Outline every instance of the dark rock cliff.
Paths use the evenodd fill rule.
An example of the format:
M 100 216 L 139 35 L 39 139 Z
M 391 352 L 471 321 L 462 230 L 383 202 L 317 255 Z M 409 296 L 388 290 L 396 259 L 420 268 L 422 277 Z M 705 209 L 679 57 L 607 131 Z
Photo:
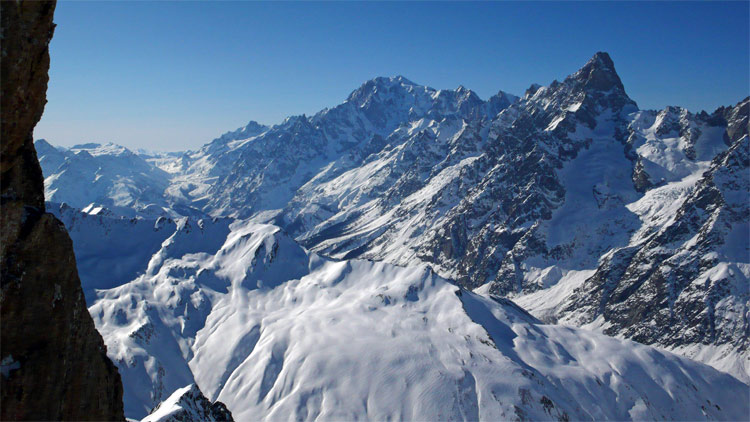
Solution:
M 0 376 L 0 420 L 124 420 L 121 381 L 117 369 L 107 357 L 104 344 L 86 308 L 70 239 L 63 225 L 53 216 L 45 212 L 42 175 L 32 141 L 33 128 L 41 117 L 45 104 L 50 60 L 48 46 L 54 30 L 53 17 L 56 2 L 2 1 L 0 7 L 2 25 L 1 92 L 2 111 L 0 165 L 1 170 L 0 269 L 0 359 L 3 367 Z

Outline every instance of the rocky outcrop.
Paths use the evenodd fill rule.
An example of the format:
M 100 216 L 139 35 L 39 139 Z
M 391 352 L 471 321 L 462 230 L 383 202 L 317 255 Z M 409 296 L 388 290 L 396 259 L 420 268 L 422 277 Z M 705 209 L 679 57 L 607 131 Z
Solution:
M 53 17 L 55 2 L 0 2 L 0 14 L 2 21 L 2 102 L 1 200 L 2 212 L 0 231 L 1 275 L 0 310 L 0 356 L 2 367 L 0 390 L 0 420 L 123 420 L 122 387 L 118 371 L 106 355 L 106 349 L 85 306 L 71 241 L 63 225 L 44 209 L 43 180 L 32 141 L 32 132 L 44 109 L 50 61 L 48 47 L 54 30 Z
M 212 403 L 204 396 L 199 388 L 194 384 L 192 384 L 177 390 L 166 400 L 158 405 L 142 422 L 233 422 L 234 420 L 231 413 L 222 402 L 218 401 Z

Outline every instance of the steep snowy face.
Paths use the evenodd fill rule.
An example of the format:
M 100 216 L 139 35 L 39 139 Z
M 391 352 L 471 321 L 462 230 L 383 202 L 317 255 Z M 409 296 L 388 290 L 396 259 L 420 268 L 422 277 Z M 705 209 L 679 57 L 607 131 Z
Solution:
M 695 116 L 680 108 L 668 108 L 660 112 L 638 112 L 629 126 L 630 133 L 626 147 L 636 163 L 632 181 L 646 191 L 636 200 L 625 205 L 629 213 L 627 239 L 603 253 L 597 264 L 571 269 L 558 264 L 527 273 L 540 280 L 559 280 L 556 286 L 534 293 L 523 293 L 515 298 L 521 305 L 545 320 L 585 326 L 602 330 L 608 334 L 627 337 L 648 344 L 655 344 L 707 363 L 733 374 L 744 381 L 750 381 L 747 340 L 750 329 L 747 316 L 749 307 L 747 268 L 750 264 L 748 199 L 749 195 L 747 125 L 741 138 L 736 128 L 747 121 L 747 99 L 734 107 L 719 110 L 710 116 L 704 113 Z
M 344 172 L 337 177 L 330 178 L 325 174 L 312 180 L 301 188 L 277 220 L 306 244 L 330 255 L 345 256 L 362 247 L 372 249 L 368 244 L 385 239 L 384 234 L 388 229 L 405 229 L 403 223 L 428 205 L 434 194 L 457 176 L 461 168 L 468 165 L 478 157 L 482 142 L 480 135 L 481 125 L 453 117 L 439 120 L 422 119 L 397 130 L 384 141 L 388 145 L 380 152 L 367 157 L 363 165 Z M 429 221 L 423 221 L 409 229 L 423 228 L 429 226 Z
M 630 167 L 618 144 L 628 113 L 636 110 L 635 104 L 625 94 L 608 57 L 602 53 L 595 56 L 580 70 L 563 81 L 529 90 L 524 98 L 500 114 L 489 129 L 484 155 L 474 163 L 484 166 L 477 169 L 473 186 L 448 214 L 446 219 L 431 230 L 426 241 L 420 243 L 417 255 L 422 259 L 437 263 L 439 268 L 456 268 L 457 278 L 468 285 L 475 286 L 491 281 L 494 293 L 505 293 L 538 288 L 524 279 L 522 261 L 560 245 L 566 239 L 557 232 L 549 233 L 543 222 L 570 215 L 565 205 L 590 196 L 589 192 L 580 192 L 581 176 L 600 184 L 604 194 L 615 197 L 632 195 L 628 184 L 618 183 L 618 173 Z M 575 233 L 581 221 L 565 221 L 565 229 L 556 224 L 546 224 Z M 609 85 L 601 81 L 615 81 Z M 586 243 L 596 243 L 596 238 Z M 581 248 L 589 248 L 579 242 Z M 560 255 L 558 248 L 553 254 Z
M 124 379 L 126 416 L 140 418 L 161 401 L 165 400 L 147 420 L 157 420 L 177 407 L 197 408 L 183 400 L 186 385 L 196 383 L 210 400 L 221 400 L 237 420 L 346 419 L 502 420 L 512 418 L 525 420 L 680 419 L 735 419 L 747 414 L 746 385 L 707 366 L 639 344 L 581 330 L 543 324 L 506 299 L 479 296 L 442 279 L 425 266 L 407 268 L 367 261 L 331 261 L 305 251 L 276 227 L 236 221 L 221 246 L 181 252 L 166 241 L 144 274 L 116 288 L 97 291 L 97 299 L 90 310 Z
M 514 245 L 512 250 L 503 259 L 503 267 L 490 286 L 491 291 L 509 294 L 523 294 L 552 286 L 568 272 L 590 270 L 596 267 L 601 257 L 613 249 L 631 244 L 635 233 L 664 223 L 664 219 L 653 213 L 640 217 L 632 204 L 644 200 L 644 191 L 669 183 L 674 183 L 682 189 L 690 189 L 700 175 L 707 170 L 712 159 L 727 148 L 725 141 L 727 123 L 718 123 L 708 116 L 694 116 L 683 109 L 668 108 L 658 113 L 643 111 L 628 114 L 626 119 L 610 120 L 609 125 L 598 123 L 599 127 L 611 127 L 612 131 L 600 133 L 594 132 L 589 144 L 579 150 L 573 158 L 554 171 L 563 193 L 559 198 L 558 206 L 540 219 L 535 220 L 530 230 L 523 233 L 528 240 Z M 673 201 L 667 197 L 646 193 L 646 201 L 658 207 L 668 207 Z M 606 121 L 607 113 L 601 113 L 598 119 Z

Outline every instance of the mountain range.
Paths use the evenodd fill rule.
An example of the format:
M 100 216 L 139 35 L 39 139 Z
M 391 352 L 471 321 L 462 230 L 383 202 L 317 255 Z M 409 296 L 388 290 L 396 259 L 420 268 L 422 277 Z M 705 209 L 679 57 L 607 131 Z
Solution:
M 84 292 L 92 317 L 124 379 L 126 416 L 139 418 L 179 388 L 196 383 L 209 400 L 221 400 L 237 419 L 278 418 L 350 419 L 363 414 L 374 419 L 583 419 L 728 418 L 748 409 L 730 401 L 733 393 L 746 396 L 750 374 L 750 291 L 750 179 L 749 98 L 711 112 L 692 113 L 679 107 L 643 111 L 629 98 L 608 54 L 598 52 L 578 71 L 547 86 L 532 85 L 521 98 L 502 92 L 484 101 L 469 89 L 437 90 L 397 77 L 368 80 L 339 105 L 308 116 L 293 116 L 272 127 L 253 122 L 219 137 L 197 150 L 175 153 L 135 152 L 113 144 L 84 144 L 62 149 L 40 139 L 34 143 L 45 178 L 45 198 L 72 237 Z M 711 365 L 727 376 L 670 352 Z M 643 376 L 660 382 L 641 385 Z

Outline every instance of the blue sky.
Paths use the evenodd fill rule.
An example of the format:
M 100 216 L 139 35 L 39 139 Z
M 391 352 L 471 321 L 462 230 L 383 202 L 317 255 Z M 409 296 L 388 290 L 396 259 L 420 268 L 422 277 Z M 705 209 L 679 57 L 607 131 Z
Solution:
M 609 51 L 629 95 L 643 108 L 661 108 L 666 105 L 682 105 L 693 111 L 734 104 L 750 93 L 749 3 L 687 2 L 620 2 L 370 3 L 150 2 L 62 2 L 58 3 L 55 15 L 57 26 L 52 42 L 48 103 L 34 136 L 65 147 L 84 142 L 114 142 L 130 147 L 170 151 L 196 148 L 217 136 L 253 120 L 272 125 L 293 114 L 308 114 L 341 103 L 353 89 L 375 76 L 403 75 L 415 82 L 441 89 L 464 85 L 485 98 L 501 90 L 520 95 L 532 83 L 548 84 L 575 71 L 597 51 Z

